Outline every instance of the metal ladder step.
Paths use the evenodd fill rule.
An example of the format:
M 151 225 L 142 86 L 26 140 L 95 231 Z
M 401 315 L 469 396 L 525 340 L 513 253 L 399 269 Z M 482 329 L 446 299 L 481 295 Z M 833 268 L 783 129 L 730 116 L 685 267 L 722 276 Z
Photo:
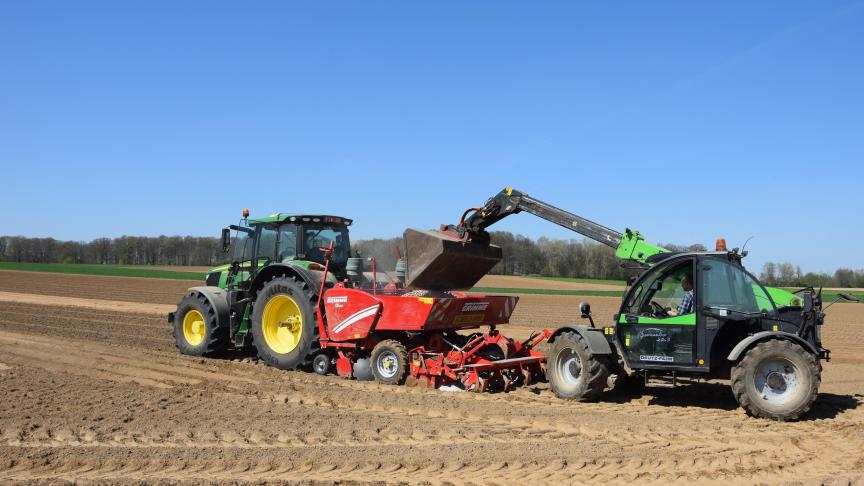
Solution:
M 645 370 L 644 375 L 644 384 L 646 388 L 675 388 L 678 384 L 677 377 L 677 373 L 674 371 L 671 372 L 671 381 L 670 379 L 670 375 L 663 375 L 655 376 L 656 381 L 651 381 L 651 376 L 649 372 Z

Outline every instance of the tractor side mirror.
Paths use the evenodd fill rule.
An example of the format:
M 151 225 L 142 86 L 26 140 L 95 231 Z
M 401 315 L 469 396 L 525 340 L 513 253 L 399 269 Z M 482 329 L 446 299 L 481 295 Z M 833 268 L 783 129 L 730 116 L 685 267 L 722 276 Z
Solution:
M 222 251 L 227 252 L 230 246 L 230 234 L 231 236 L 230 228 L 222 228 L 221 239 Z
M 848 293 L 840 293 L 836 294 L 842 299 L 848 302 L 853 302 L 855 303 L 860 302 L 860 299 Z
M 591 328 L 595 328 L 595 324 L 591 315 L 591 310 L 589 302 L 582 302 L 580 305 L 581 318 L 588 318 Z

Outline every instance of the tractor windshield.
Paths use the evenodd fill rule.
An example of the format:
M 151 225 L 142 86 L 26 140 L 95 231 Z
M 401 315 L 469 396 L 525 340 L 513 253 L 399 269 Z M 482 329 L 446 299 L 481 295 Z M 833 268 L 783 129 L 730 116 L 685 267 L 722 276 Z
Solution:
M 255 246 L 254 229 L 246 226 L 239 226 L 237 230 L 236 236 L 233 243 L 233 261 L 240 262 L 250 261 L 254 256 Z

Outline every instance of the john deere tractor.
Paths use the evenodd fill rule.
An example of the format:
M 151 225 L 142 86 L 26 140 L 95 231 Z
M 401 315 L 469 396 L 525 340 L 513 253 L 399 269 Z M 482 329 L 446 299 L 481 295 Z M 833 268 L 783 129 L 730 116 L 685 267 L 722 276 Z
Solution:
M 646 242 L 640 233 L 628 229 L 620 233 L 539 200 L 509 187 L 487 201 L 481 208 L 468 210 L 457 225 L 444 225 L 439 232 L 424 232 L 427 242 L 415 241 L 408 248 L 409 276 L 412 268 L 423 268 L 423 272 L 436 276 L 439 284 L 446 287 L 448 278 L 458 279 L 465 269 L 472 266 L 465 261 L 490 245 L 487 227 L 507 216 L 525 211 L 612 247 L 623 266 L 635 269 L 618 312 L 609 324 L 595 327 L 588 304 L 582 304 L 581 317 L 589 319 L 590 325 L 571 325 L 558 328 L 550 337 L 546 373 L 554 393 L 562 398 L 584 401 L 597 399 L 606 387 L 615 383 L 675 385 L 679 377 L 729 379 L 735 399 L 751 415 L 781 420 L 795 419 L 808 410 L 815 399 L 821 379 L 821 360 L 829 359 L 829 351 L 822 346 L 820 330 L 824 322 L 820 292 L 808 287 L 795 292 L 763 286 L 741 263 L 747 252 L 725 249 L 725 241 L 718 241 L 717 251 L 673 252 Z M 436 240 L 445 237 L 462 243 L 443 246 Z M 692 298 L 692 305 L 680 306 Z
M 310 365 L 319 347 L 318 330 L 315 318 L 315 299 L 322 286 L 325 264 L 325 248 L 333 246 L 326 280 L 335 282 L 345 277 L 350 248 L 348 228 L 353 221 L 339 216 L 278 214 L 256 219 L 248 219 L 248 210 L 244 210 L 244 218 L 239 225 L 232 225 L 222 230 L 222 250 L 233 248 L 230 263 L 207 271 L 205 286 L 193 287 L 168 317 L 178 349 L 184 354 L 199 356 L 212 356 L 228 348 L 243 348 L 253 344 L 262 359 L 271 366 L 283 369 L 293 369 Z

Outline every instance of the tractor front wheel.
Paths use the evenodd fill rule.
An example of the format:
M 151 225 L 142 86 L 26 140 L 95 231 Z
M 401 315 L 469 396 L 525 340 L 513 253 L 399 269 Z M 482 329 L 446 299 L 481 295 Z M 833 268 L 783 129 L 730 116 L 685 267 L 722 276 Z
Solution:
M 206 298 L 202 295 L 196 293 L 186 296 L 179 302 L 172 325 L 172 334 L 175 339 L 175 345 L 182 354 L 197 356 L 211 356 L 218 353 L 226 348 L 228 341 L 227 329 L 219 326 L 218 319 L 215 311 Z
M 548 380 L 553 391 L 559 398 L 570 399 L 578 401 L 590 401 L 598 399 L 606 386 L 609 373 L 609 368 L 604 357 L 592 355 L 584 339 L 577 332 L 564 332 L 556 337 L 551 347 L 546 372 Z
M 372 371 L 376 381 L 384 384 L 399 385 L 404 383 L 408 374 L 408 355 L 405 346 L 401 343 L 395 340 L 385 340 L 380 342 L 374 347 L 371 355 Z
M 306 365 L 319 346 L 316 320 L 312 302 L 312 295 L 308 292 L 304 283 L 289 277 L 280 276 L 270 281 L 259 291 L 255 301 L 252 316 L 252 332 L 254 345 L 260 358 L 271 366 L 281 369 L 296 369 L 301 366 Z
M 733 393 L 740 406 L 752 416 L 784 421 L 796 419 L 809 410 L 816 397 L 821 380 L 821 373 L 815 356 L 799 345 L 790 341 L 774 339 L 760 343 L 748 350 L 732 370 L 731 385 Z

